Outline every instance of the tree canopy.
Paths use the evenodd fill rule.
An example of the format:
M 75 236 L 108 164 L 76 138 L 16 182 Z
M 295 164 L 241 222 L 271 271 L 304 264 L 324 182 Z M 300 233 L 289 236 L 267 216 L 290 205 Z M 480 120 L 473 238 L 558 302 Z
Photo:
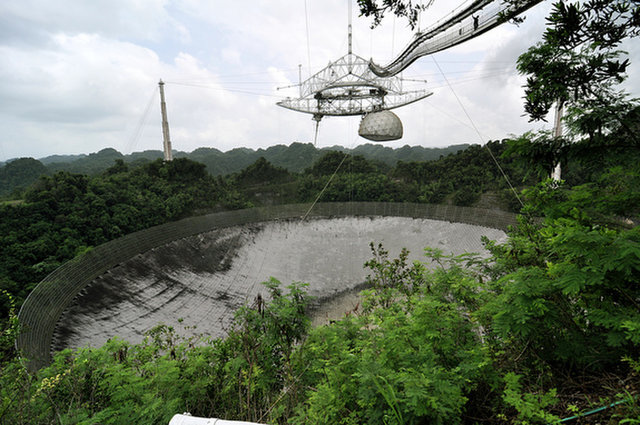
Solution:
M 640 35 L 640 7 L 634 1 L 590 0 L 582 3 L 566 3 L 562 1 L 555 3 L 547 20 L 548 24 L 541 41 L 518 58 L 518 71 L 527 76 L 525 104 L 525 111 L 533 121 L 544 119 L 553 103 L 558 102 L 569 106 L 571 118 L 579 111 L 579 117 L 569 121 L 573 129 L 583 134 L 601 133 L 613 125 L 620 125 L 622 116 L 632 108 L 628 103 L 624 104 L 624 94 L 615 87 L 625 79 L 629 60 L 620 48 L 621 41 Z

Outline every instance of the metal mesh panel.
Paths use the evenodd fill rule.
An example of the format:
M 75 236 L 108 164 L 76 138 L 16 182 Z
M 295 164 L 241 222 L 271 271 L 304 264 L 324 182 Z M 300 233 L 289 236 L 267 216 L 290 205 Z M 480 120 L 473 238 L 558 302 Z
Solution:
M 127 235 L 94 248 L 82 256 L 67 262 L 44 279 L 31 293 L 25 301 L 19 313 L 19 319 L 22 330 L 15 344 L 29 362 L 29 367 L 35 370 L 49 363 L 51 356 L 51 343 L 55 326 L 62 314 L 82 289 L 99 276 L 120 263 L 154 248 L 180 239 L 221 228 L 274 220 L 302 218 L 311 204 L 291 204 L 216 213 L 188 218 L 154 227 Z M 395 216 L 430 219 L 470 224 L 505 230 L 508 226 L 517 224 L 514 214 L 503 211 L 444 205 L 401 203 L 381 203 L 352 202 L 348 203 L 317 203 L 309 216 L 317 218 L 360 216 Z

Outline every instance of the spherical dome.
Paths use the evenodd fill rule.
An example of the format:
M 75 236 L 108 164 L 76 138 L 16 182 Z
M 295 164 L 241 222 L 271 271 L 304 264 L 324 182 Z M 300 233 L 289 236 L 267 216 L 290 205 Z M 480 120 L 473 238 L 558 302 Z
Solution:
M 372 112 L 364 116 L 360 123 L 359 132 L 360 136 L 369 140 L 381 142 L 386 141 L 399 140 L 403 135 L 403 128 L 402 123 L 398 116 L 388 110 L 384 110 L 382 111 Z

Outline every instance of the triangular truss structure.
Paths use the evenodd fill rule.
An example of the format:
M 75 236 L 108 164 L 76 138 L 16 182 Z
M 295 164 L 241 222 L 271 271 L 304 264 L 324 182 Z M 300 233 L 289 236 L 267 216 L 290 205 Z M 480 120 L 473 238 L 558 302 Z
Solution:
M 289 97 L 276 103 L 280 106 L 296 111 L 313 114 L 315 120 L 319 120 L 324 116 L 345 116 L 362 115 L 372 112 L 391 109 L 406 105 L 420 100 L 429 96 L 433 93 L 425 90 L 403 91 L 401 78 L 395 77 L 380 78 L 371 71 L 368 60 L 349 52 L 300 84 L 300 95 L 297 99 Z

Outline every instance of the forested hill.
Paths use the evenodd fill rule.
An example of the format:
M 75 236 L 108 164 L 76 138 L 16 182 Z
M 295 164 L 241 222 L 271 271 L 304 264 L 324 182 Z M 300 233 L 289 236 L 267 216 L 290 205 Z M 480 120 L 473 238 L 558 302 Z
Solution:
M 278 145 L 263 149 L 239 148 L 224 152 L 214 148 L 199 148 L 190 153 L 175 151 L 174 158 L 187 158 L 205 164 L 207 171 L 214 176 L 225 175 L 238 172 L 250 165 L 262 157 L 274 165 L 292 172 L 299 172 L 309 167 L 327 151 L 337 150 L 346 152 L 393 166 L 399 161 L 430 161 L 467 148 L 466 144 L 449 146 L 444 148 L 427 148 L 419 146 L 405 146 L 395 149 L 377 144 L 366 144 L 350 149 L 339 146 L 326 147 L 318 149 L 309 143 L 296 143 L 287 146 Z M 31 158 L 22 158 L 18 160 L 8 161 L 0 166 L 0 197 L 5 197 L 17 188 L 22 189 L 34 182 L 41 174 L 51 174 L 61 171 L 91 175 L 97 175 L 113 165 L 116 160 L 120 159 L 129 164 L 140 165 L 163 157 L 162 150 L 137 152 L 125 155 L 112 148 L 108 148 L 88 155 L 55 155 L 35 160 Z
M 32 158 L 21 158 L 7 163 L 0 168 L 0 197 L 6 197 L 14 192 L 18 193 L 36 181 L 42 175 L 49 174 L 49 170 L 39 161 Z

